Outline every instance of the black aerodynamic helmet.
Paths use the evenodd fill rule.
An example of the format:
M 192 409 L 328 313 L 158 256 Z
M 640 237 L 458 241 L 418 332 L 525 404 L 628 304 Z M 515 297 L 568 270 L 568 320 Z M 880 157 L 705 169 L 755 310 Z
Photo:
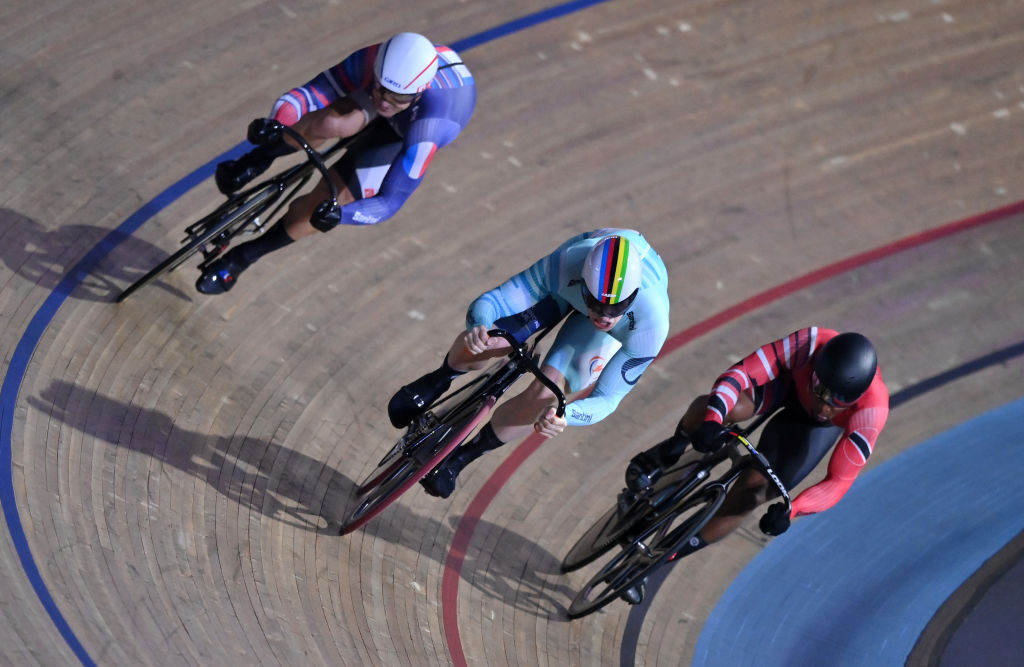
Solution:
M 856 402 L 867 390 L 873 381 L 877 368 L 877 355 L 872 343 L 864 336 L 858 333 L 849 332 L 838 335 L 827 341 L 817 354 L 813 363 L 812 387 L 816 395 L 830 405 L 842 407 Z

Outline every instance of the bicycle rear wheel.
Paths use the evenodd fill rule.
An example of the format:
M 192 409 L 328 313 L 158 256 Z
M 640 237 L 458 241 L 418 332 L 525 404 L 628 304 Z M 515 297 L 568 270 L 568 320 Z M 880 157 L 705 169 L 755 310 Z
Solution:
M 407 446 L 393 448 L 379 463 L 377 468 L 357 490 L 364 497 L 341 525 L 339 534 L 344 535 L 357 529 L 376 516 L 435 467 L 459 445 L 463 442 L 488 413 L 496 401 L 494 396 L 484 396 L 470 403 L 464 409 L 460 406 L 447 415 L 437 427 Z
M 212 213 L 190 226 L 188 235 L 184 241 L 184 245 L 128 287 L 115 300 L 121 302 L 137 290 L 164 274 L 172 271 L 198 252 L 219 234 L 225 233 L 232 237 L 242 227 L 260 215 L 276 201 L 281 194 L 278 188 L 269 186 L 255 192 L 248 198 L 234 198 L 224 203 Z
M 655 519 L 659 517 L 658 511 L 651 506 L 650 498 L 664 495 L 677 496 L 687 493 L 701 479 L 697 475 L 697 461 L 691 461 L 678 468 L 672 470 L 656 484 L 653 492 L 641 497 L 629 507 L 625 508 L 614 506 L 603 515 L 583 534 L 566 555 L 561 564 L 561 572 L 567 573 L 578 569 L 592 562 L 609 550 L 625 535 L 630 532 L 640 532 Z
M 718 510 L 724 500 L 726 490 L 718 485 L 704 489 L 685 499 L 653 523 L 620 552 L 612 557 L 583 587 L 574 598 L 568 610 L 569 619 L 575 619 L 593 613 L 621 596 L 624 591 L 638 583 L 656 569 L 672 559 L 683 544 L 695 536 Z

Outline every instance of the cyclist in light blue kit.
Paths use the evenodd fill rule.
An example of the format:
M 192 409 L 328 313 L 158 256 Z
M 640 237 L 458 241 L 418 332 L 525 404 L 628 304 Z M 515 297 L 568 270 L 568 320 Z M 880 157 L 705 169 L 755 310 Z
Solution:
M 659 352 L 669 331 L 668 277 L 664 263 L 639 231 L 620 229 L 601 229 L 575 236 L 524 271 L 477 298 L 468 309 L 466 330 L 457 335 L 440 368 L 399 389 L 388 405 L 389 417 L 397 429 L 405 427 L 448 389 L 454 379 L 463 373 L 484 368 L 490 359 L 507 354 L 508 342 L 487 336 L 491 328 L 505 329 L 521 342 L 539 330 L 566 318 L 541 366 L 545 375 L 565 390 L 568 405 L 564 419 L 555 415 L 555 396 L 536 379 L 524 391 L 496 408 L 490 422 L 420 481 L 428 494 L 447 498 L 454 490 L 456 477 L 466 465 L 488 451 L 535 431 L 548 439 L 568 426 L 595 424 L 612 413 Z
M 203 294 L 221 294 L 234 286 L 240 273 L 259 258 L 318 231 L 326 232 L 340 224 L 373 225 L 394 215 L 419 185 L 436 150 L 452 142 L 470 120 L 476 102 L 475 80 L 456 52 L 415 33 L 400 33 L 385 42 L 362 48 L 308 83 L 283 95 L 274 106 L 271 119 L 257 119 L 250 124 L 247 139 L 257 147 L 238 159 L 219 163 L 214 176 L 218 187 L 225 194 L 233 193 L 268 169 L 274 159 L 299 150 L 299 145 L 276 129 L 273 121 L 296 129 L 310 146 L 317 147 L 329 139 L 357 136 L 330 172 L 339 193 L 340 210 L 317 211 L 318 205 L 329 198 L 327 183 L 322 181 L 310 194 L 295 198 L 281 220 L 258 238 L 236 247 L 205 266 L 195 288 Z

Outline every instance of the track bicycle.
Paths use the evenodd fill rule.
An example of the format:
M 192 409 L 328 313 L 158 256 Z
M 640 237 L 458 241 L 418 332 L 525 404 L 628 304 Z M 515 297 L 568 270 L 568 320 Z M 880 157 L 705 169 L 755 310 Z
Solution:
M 660 568 L 675 561 L 677 552 L 692 538 L 697 535 L 721 507 L 729 490 L 746 470 L 753 469 L 763 473 L 778 490 L 787 511 L 792 507 L 789 494 L 766 459 L 746 438 L 767 419 L 766 414 L 748 426 L 731 430 L 726 441 L 717 451 L 698 458 L 684 457 L 684 461 L 671 468 L 647 490 L 638 494 L 624 493 L 617 504 L 598 519 L 571 548 L 560 566 L 563 573 L 574 571 L 594 561 L 616 546 L 621 547 L 579 591 L 568 608 L 568 618 L 580 618 L 605 606 Z M 728 460 L 729 468 L 718 477 L 712 477 L 714 469 Z
M 195 254 L 202 252 L 203 260 L 198 268 L 203 269 L 226 250 L 234 238 L 242 234 L 257 234 L 270 227 L 280 213 L 309 181 L 317 170 L 322 176 L 330 189 L 330 199 L 320 204 L 315 215 L 321 215 L 338 208 L 338 190 L 328 174 L 326 162 L 346 148 L 352 137 L 341 139 L 322 154 L 307 144 L 300 133 L 289 127 L 278 123 L 272 128 L 292 137 L 306 153 L 307 160 L 292 167 L 249 188 L 234 194 L 212 212 L 186 228 L 180 248 L 120 293 L 116 301 L 121 302 L 140 288 L 162 275 L 171 272 Z
M 338 534 L 344 535 L 357 529 L 377 515 L 437 466 L 479 426 L 507 389 L 527 372 L 538 378 L 557 398 L 557 416 L 564 416 L 566 400 L 560 387 L 543 374 L 538 363 L 539 355 L 535 352 L 538 341 L 552 330 L 553 326 L 545 329 L 529 343 L 519 344 L 511 334 L 501 329 L 489 330 L 489 336 L 503 338 L 511 345 L 511 351 L 489 369 L 479 374 L 470 382 L 438 399 L 410 424 L 406 432 L 380 460 L 373 471 L 356 487 L 355 494 L 360 497 L 359 502 L 342 523 Z

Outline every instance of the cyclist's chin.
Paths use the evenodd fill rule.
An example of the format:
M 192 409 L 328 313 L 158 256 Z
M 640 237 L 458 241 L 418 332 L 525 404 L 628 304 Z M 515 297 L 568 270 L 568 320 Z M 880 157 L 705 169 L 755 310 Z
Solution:
M 390 118 L 400 112 L 401 108 L 397 107 L 386 102 L 376 102 L 375 108 L 379 116 L 385 118 Z
M 591 321 L 594 327 L 601 331 L 607 331 L 613 328 L 618 321 L 619 318 L 596 318 L 590 317 Z

